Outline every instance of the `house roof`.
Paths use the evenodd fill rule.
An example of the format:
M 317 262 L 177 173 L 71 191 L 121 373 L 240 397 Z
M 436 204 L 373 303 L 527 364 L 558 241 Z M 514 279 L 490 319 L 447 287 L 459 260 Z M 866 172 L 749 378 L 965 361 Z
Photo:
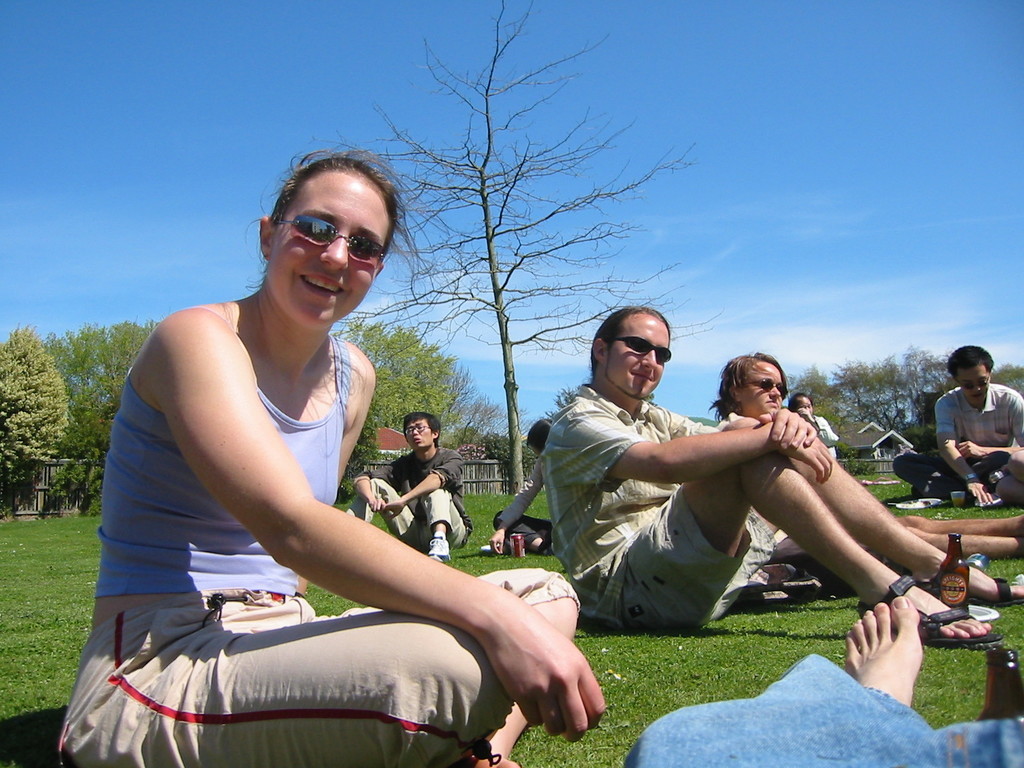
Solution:
M 377 446 L 380 451 L 404 451 L 408 450 L 408 445 L 403 434 L 397 430 L 390 428 L 378 428 L 377 433 Z
M 871 422 L 860 422 L 847 424 L 839 430 L 840 440 L 853 448 L 874 448 L 887 440 L 891 439 L 908 447 L 912 447 L 912 443 L 894 430 L 887 430 L 873 421 Z

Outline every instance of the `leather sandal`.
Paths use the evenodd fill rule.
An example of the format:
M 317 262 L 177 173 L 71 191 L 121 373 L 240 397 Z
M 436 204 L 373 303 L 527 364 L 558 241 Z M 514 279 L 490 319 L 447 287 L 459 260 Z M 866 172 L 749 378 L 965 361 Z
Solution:
M 1002 635 L 991 632 L 983 636 L 960 638 L 946 637 L 941 634 L 941 627 L 972 617 L 965 608 L 955 608 L 930 614 L 917 609 L 921 618 L 920 629 L 923 644 L 930 647 L 947 648 L 960 648 L 976 650 L 985 650 L 1000 646 L 1003 639 Z M 912 588 L 920 585 L 910 576 L 903 576 L 890 585 L 884 597 L 880 601 L 890 605 L 896 597 L 903 596 Z M 861 601 L 858 606 L 861 614 L 873 607 Z
M 974 597 L 970 598 L 970 602 L 973 604 L 995 607 L 1004 607 L 1016 605 L 1024 605 L 1024 598 L 1013 598 L 1010 586 L 1004 578 L 992 577 L 996 584 L 999 596 L 996 601 L 989 601 L 982 598 Z

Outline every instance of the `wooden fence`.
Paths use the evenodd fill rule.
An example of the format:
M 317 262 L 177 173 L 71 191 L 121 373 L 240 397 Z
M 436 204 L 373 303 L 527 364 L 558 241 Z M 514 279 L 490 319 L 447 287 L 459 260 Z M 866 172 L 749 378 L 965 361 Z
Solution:
M 494 460 L 473 460 L 464 462 L 463 471 L 463 482 L 465 490 L 465 495 L 484 494 L 499 494 L 512 493 L 510 481 L 506 476 L 501 462 Z M 385 466 L 391 462 L 373 462 L 368 465 L 367 470 Z
M 3 514 L 13 513 L 14 517 L 58 516 L 80 512 L 84 499 L 83 489 L 74 488 L 65 493 L 60 493 L 52 489 L 53 482 L 59 470 L 71 462 L 65 459 L 42 463 L 31 485 L 24 486 L 5 493 L 3 501 Z
M 17 517 L 58 516 L 80 512 L 83 502 L 83 492 L 79 489 L 72 489 L 67 493 L 59 493 L 50 489 L 55 475 L 70 460 L 57 460 L 43 464 L 32 485 L 17 489 L 12 493 L 4 494 L 2 514 L 13 514 Z M 463 469 L 463 479 L 466 495 L 483 494 L 501 494 L 512 493 L 510 480 L 506 476 L 502 463 L 495 460 L 474 460 L 465 462 Z M 892 474 L 892 459 L 858 459 L 857 461 L 871 465 L 873 474 Z M 375 462 L 368 465 L 369 469 L 386 466 L 388 462 Z
M 81 511 L 84 495 L 82 489 L 72 489 L 64 494 L 52 489 L 53 481 L 58 471 L 71 461 L 58 460 L 44 463 L 37 474 L 32 485 L 19 488 L 4 494 L 0 516 L 13 513 L 15 517 L 61 516 Z M 501 462 L 493 460 L 475 460 L 465 462 L 463 470 L 463 480 L 466 495 L 511 493 L 511 484 L 504 471 Z M 368 468 L 385 466 L 388 462 L 374 462 Z

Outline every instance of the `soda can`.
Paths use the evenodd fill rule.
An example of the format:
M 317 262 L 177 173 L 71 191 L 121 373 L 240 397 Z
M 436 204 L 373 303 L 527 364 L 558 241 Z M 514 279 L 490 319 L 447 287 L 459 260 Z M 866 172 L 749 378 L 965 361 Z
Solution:
M 968 565 L 983 571 L 986 571 L 990 564 L 990 558 L 982 553 L 975 553 L 966 558 L 965 561 Z
M 525 538 L 523 534 L 512 534 L 510 537 L 512 551 L 511 553 L 513 557 L 521 558 L 526 556 L 525 545 Z

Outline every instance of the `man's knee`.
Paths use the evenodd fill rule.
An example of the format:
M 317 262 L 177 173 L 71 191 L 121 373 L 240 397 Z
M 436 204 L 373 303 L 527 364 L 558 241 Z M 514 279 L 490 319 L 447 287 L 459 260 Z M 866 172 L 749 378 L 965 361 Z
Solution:
M 910 451 L 897 455 L 893 460 L 893 465 L 894 473 L 899 474 L 900 471 L 912 473 L 923 471 L 931 471 L 935 469 L 944 469 L 945 463 L 942 459 Z
M 919 472 L 915 472 L 914 467 L 916 460 L 911 457 L 916 457 L 916 454 L 907 452 L 894 457 L 892 464 L 894 475 L 904 481 L 909 483 L 913 487 L 914 481 L 918 479 Z
M 427 515 L 428 521 L 432 528 L 436 523 L 444 523 L 450 531 L 456 526 L 456 520 L 460 520 L 458 511 L 450 492 L 443 489 L 439 489 L 432 492 L 423 498 L 423 508 Z
M 1017 479 L 1024 482 L 1024 451 L 1017 451 L 1012 454 L 1007 464 L 1007 468 L 1012 475 Z

